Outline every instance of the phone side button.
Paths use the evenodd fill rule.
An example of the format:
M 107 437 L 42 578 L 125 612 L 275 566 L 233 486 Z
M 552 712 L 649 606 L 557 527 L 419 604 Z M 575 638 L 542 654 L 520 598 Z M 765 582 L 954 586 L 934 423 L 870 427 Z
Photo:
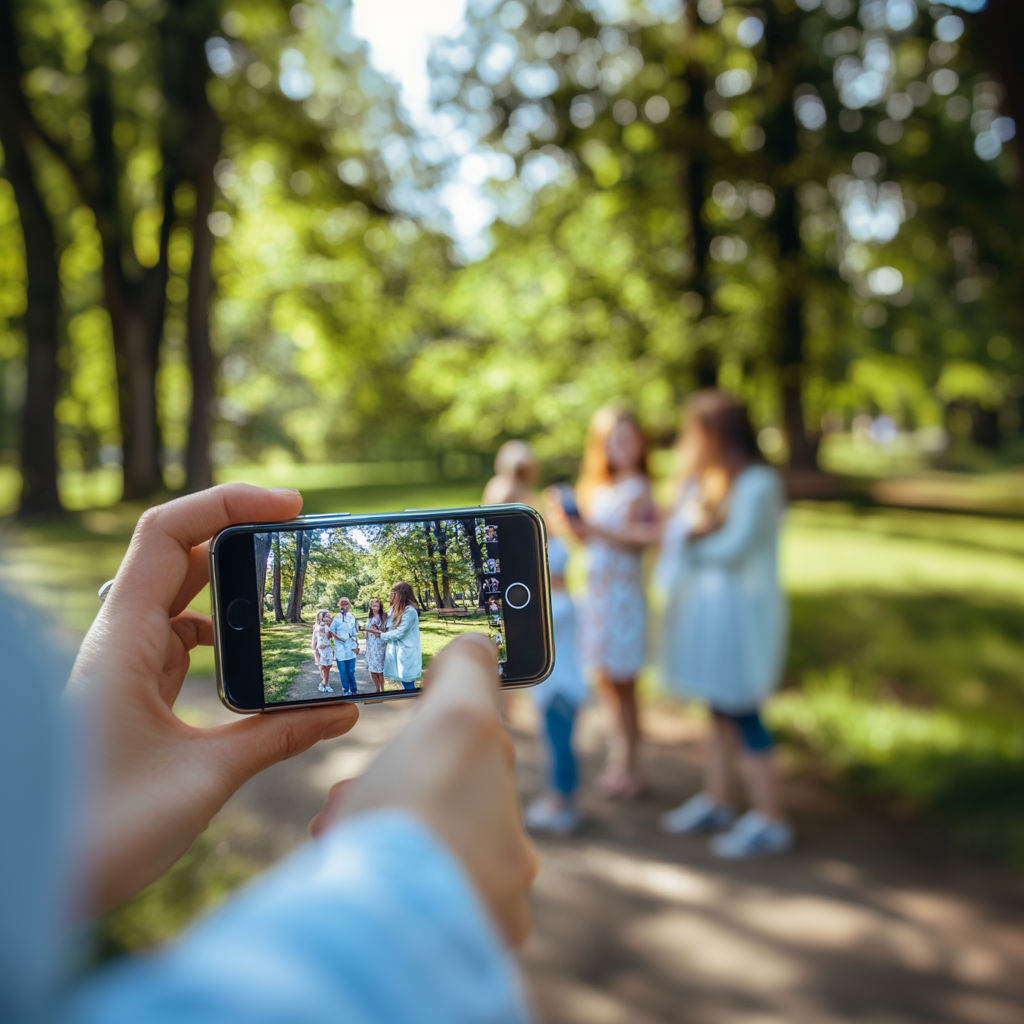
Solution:
M 379 699 L 375 700 L 368 700 L 361 702 L 368 705 L 371 704 L 379 704 L 384 702 L 383 699 Z

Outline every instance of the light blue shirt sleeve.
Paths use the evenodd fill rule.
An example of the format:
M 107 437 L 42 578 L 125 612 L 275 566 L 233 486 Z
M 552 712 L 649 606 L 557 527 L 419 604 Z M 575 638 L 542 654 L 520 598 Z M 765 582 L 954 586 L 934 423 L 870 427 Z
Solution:
M 698 564 L 729 564 L 740 560 L 768 536 L 774 536 L 783 504 L 781 482 L 776 473 L 768 468 L 759 466 L 748 469 L 737 478 L 725 524 L 718 530 L 693 542 L 688 555 Z
M 401 1024 L 527 1024 L 529 1019 L 512 962 L 459 864 L 420 822 L 404 811 L 381 811 L 351 819 L 309 844 L 162 953 L 113 968 L 73 996 L 58 1024 L 369 1024 L 374 1021 Z
M 402 620 L 397 628 L 385 630 L 382 634 L 381 639 L 393 642 L 403 640 L 414 627 L 418 627 L 418 612 L 411 606 L 405 610 L 402 616 Z

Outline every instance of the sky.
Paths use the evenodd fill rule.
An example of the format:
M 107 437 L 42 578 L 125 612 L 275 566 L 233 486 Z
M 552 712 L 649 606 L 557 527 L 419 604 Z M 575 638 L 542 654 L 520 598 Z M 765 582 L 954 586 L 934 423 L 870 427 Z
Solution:
M 368 41 L 371 63 L 380 71 L 396 80 L 401 86 L 405 103 L 410 112 L 418 113 L 426 109 L 429 91 L 429 81 L 426 68 L 426 59 L 432 39 L 456 32 L 461 24 L 465 8 L 465 0 L 354 0 L 352 26 L 355 33 Z

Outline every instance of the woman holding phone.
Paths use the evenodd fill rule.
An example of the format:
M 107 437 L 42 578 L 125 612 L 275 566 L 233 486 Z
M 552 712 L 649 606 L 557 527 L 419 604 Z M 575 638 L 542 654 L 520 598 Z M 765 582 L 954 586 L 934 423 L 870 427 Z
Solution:
M 634 525 L 643 523 L 651 533 L 658 519 L 652 502 L 645 436 L 635 415 L 623 409 L 606 405 L 592 417 L 576 489 L 579 511 L 574 516 L 572 507 L 565 508 L 568 525 L 587 545 L 589 565 L 589 594 L 582 623 L 581 646 L 584 662 L 596 672 L 602 692 L 612 710 L 616 725 L 607 765 L 597 784 L 606 795 L 626 799 L 636 798 L 644 788 L 636 767 L 640 733 L 635 683 L 645 658 L 647 613 L 642 571 L 642 552 L 649 541 L 636 539 Z
M 415 690 L 415 681 L 422 675 L 422 652 L 418 614 L 411 585 L 406 582 L 396 582 L 389 593 L 389 615 L 383 630 L 367 626 L 367 635 L 379 637 L 386 645 L 383 675 L 399 680 L 404 690 Z

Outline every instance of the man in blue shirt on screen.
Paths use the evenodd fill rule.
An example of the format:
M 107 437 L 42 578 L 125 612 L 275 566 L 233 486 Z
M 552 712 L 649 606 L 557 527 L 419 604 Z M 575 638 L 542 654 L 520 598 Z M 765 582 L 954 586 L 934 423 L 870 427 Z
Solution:
M 338 601 L 339 613 L 333 617 L 330 629 L 335 638 L 335 654 L 343 694 L 354 694 L 358 693 L 355 672 L 355 659 L 359 652 L 357 622 L 350 609 L 350 602 L 348 598 L 343 597 Z

